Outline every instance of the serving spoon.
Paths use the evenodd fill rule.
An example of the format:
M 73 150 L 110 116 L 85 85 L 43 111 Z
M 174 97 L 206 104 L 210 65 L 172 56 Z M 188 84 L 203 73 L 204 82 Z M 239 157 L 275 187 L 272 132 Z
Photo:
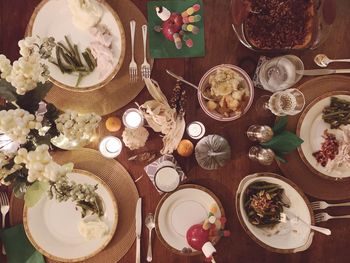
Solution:
M 184 79 L 183 77 L 179 76 L 172 72 L 168 70 L 166 70 L 167 73 L 174 78 L 194 88 L 198 91 L 199 90 L 198 86 L 197 86 L 194 84 Z M 213 99 L 208 97 L 204 95 L 202 90 L 200 90 L 202 97 L 207 100 L 213 100 Z
M 318 66 L 323 67 L 327 67 L 328 65 L 329 64 L 335 62 L 350 62 L 350 59 L 332 59 L 328 58 L 325 54 L 319 54 L 315 56 L 314 61 Z

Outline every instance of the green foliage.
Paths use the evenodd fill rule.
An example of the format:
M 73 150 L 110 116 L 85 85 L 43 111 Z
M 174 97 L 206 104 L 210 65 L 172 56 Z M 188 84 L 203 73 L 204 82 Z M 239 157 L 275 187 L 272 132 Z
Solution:
M 47 182 L 41 181 L 37 181 L 28 187 L 28 188 L 24 196 L 25 204 L 28 207 L 32 207 L 41 199 L 43 194 L 47 192 L 49 188 L 49 183 Z
M 284 159 L 284 155 L 285 155 L 293 151 L 300 146 L 303 142 L 303 140 L 301 139 L 293 133 L 285 130 L 286 127 L 288 122 L 288 117 L 286 116 L 282 116 L 284 117 L 280 117 L 276 123 L 273 128 L 274 133 L 274 137 L 269 141 L 268 142 L 260 143 L 261 147 L 272 149 L 276 155 L 276 159 L 283 163 L 284 163 L 288 162 Z
M 18 95 L 18 98 L 16 102 L 19 107 L 33 114 L 37 111 L 39 106 L 39 102 L 41 102 L 53 86 L 51 82 L 45 82 L 44 84 L 40 83 L 38 83 L 37 87 L 33 90 L 28 92 L 24 95 Z
M 18 96 L 15 89 L 10 83 L 3 79 L 0 79 L 0 97 L 10 102 L 16 101 L 18 97 Z

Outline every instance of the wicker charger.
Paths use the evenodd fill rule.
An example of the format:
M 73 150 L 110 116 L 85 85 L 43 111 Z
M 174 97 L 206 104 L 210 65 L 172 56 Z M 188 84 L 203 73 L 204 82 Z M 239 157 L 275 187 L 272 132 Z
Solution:
M 113 112 L 123 107 L 131 101 L 140 93 L 144 86 L 144 83 L 139 75 L 139 81 L 135 83 L 130 84 L 129 79 L 129 63 L 131 59 L 130 32 L 129 20 L 134 19 L 137 25 L 135 37 L 135 60 L 140 64 L 143 60 L 143 53 L 141 25 L 147 23 L 146 19 L 138 8 L 129 0 L 111 0 L 107 2 L 117 13 L 124 27 L 125 34 L 126 46 L 124 62 L 116 77 L 105 86 L 99 89 L 85 92 L 74 92 L 55 86 L 51 89 L 45 99 L 48 102 L 52 103 L 61 110 L 73 110 L 82 113 L 95 112 L 95 113 L 103 116 Z M 153 66 L 153 59 L 148 58 L 148 62 Z
M 115 160 L 105 158 L 97 151 L 90 149 L 83 149 L 79 150 L 53 153 L 55 161 L 61 164 L 69 162 L 73 162 L 75 168 L 85 170 L 93 173 L 104 181 L 111 189 L 118 203 L 118 211 L 119 215 L 117 229 L 113 238 L 107 247 L 94 257 L 93 257 L 82 262 L 89 263 L 103 262 L 106 263 L 114 263 L 120 260 L 128 251 L 131 247 L 135 239 L 135 224 L 134 220 L 129 220 L 135 216 L 136 203 L 138 198 L 138 191 L 131 177 L 124 167 Z M 23 214 L 23 202 L 15 198 L 11 198 L 10 213 L 10 220 L 12 226 L 22 222 Z M 46 263 L 58 263 L 56 261 L 46 258 Z

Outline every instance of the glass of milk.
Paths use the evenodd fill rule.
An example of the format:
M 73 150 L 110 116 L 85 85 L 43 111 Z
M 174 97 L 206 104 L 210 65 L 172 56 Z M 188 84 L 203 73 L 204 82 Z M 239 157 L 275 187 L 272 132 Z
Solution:
M 157 189 L 163 192 L 171 192 L 175 190 L 179 186 L 180 182 L 180 176 L 175 167 L 174 163 L 170 161 L 164 161 L 158 165 L 157 171 L 154 178 L 155 185 Z

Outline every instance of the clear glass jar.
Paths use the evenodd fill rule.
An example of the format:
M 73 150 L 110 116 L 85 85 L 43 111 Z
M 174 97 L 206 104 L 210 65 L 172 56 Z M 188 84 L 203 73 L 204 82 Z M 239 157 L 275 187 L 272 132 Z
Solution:
M 297 0 L 292 1 L 272 0 L 268 1 L 264 0 L 231 0 L 232 24 L 234 30 L 238 38 L 243 45 L 252 50 L 259 51 L 277 51 L 296 50 L 315 49 L 326 40 L 330 32 L 336 16 L 336 0 Z

